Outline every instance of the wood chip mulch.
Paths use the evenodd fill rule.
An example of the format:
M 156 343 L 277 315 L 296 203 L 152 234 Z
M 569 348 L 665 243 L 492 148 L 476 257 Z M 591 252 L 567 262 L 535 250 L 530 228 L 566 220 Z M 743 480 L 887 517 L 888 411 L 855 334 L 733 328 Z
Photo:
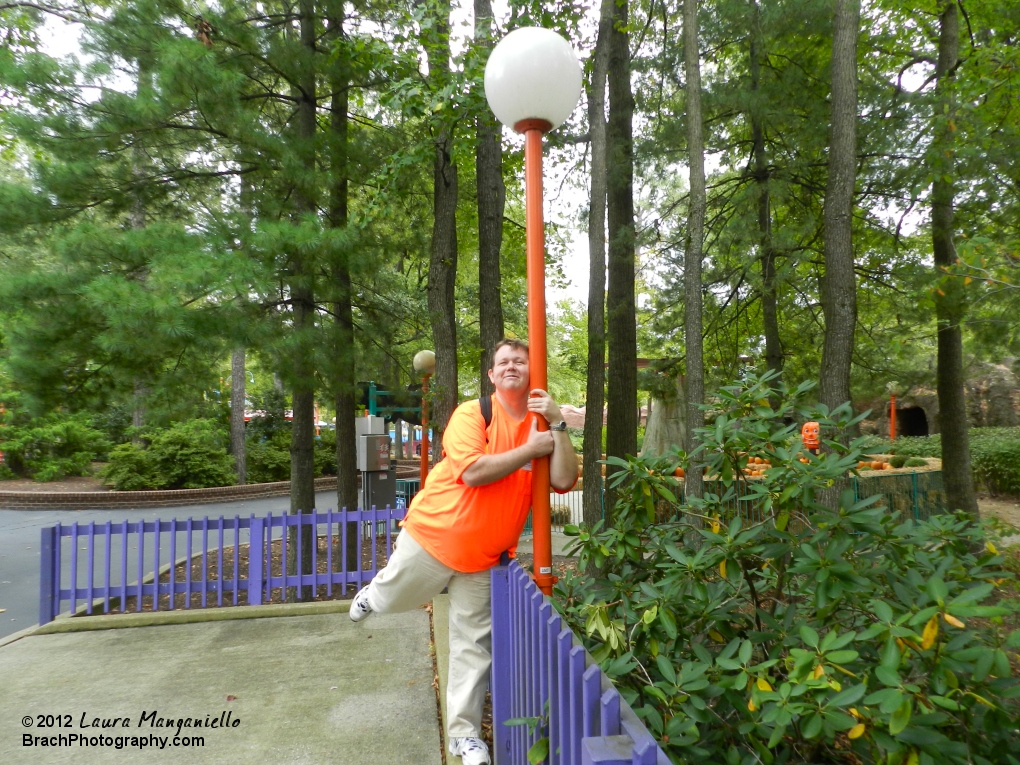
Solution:
M 248 594 L 243 584 L 235 599 L 231 589 L 235 570 L 233 545 L 224 547 L 221 564 L 215 551 L 211 551 L 206 560 L 206 573 L 208 581 L 215 581 L 222 576 L 224 583 L 222 606 L 248 605 Z M 323 601 L 351 599 L 358 590 L 355 585 L 333 585 L 331 595 L 326 585 L 318 585 L 314 596 L 305 601 Z M 123 612 L 131 613 L 153 611 L 153 596 L 143 596 L 140 610 L 137 596 L 128 594 Z M 271 574 L 279 577 L 283 573 L 281 539 L 271 542 Z M 270 598 L 263 603 L 296 602 L 296 588 L 277 588 L 271 590 Z M 174 595 L 174 609 L 202 608 L 201 594 L 191 593 L 189 604 L 184 593 Z M 319 538 L 317 549 L 317 573 L 327 573 L 327 539 Z M 361 544 L 361 564 L 363 571 L 372 569 L 372 538 L 365 538 Z M 376 537 L 376 568 L 382 568 L 387 562 L 385 535 Z M 248 570 L 248 544 L 243 544 L 238 547 L 239 578 L 246 578 Z M 202 557 L 197 556 L 192 559 L 190 567 L 192 583 L 202 581 Z M 181 562 L 174 568 L 174 582 L 185 582 L 187 563 Z M 159 598 L 159 610 L 170 610 L 170 594 L 161 594 Z M 335 543 L 332 555 L 333 571 L 339 571 L 340 552 Z M 218 605 L 216 591 L 209 591 L 206 596 L 206 607 Z M 122 613 L 119 597 L 111 599 L 110 614 Z M 105 614 L 105 603 L 93 608 L 93 615 Z M 166 571 L 160 577 L 160 583 L 170 583 L 170 572 Z M 293 553 L 288 549 L 288 558 L 293 559 Z

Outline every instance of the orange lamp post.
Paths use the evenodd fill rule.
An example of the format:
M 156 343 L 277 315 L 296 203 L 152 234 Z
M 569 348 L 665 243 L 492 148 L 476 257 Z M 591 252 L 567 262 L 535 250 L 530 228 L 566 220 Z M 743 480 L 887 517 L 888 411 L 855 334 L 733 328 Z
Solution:
M 581 92 L 581 71 L 576 55 L 568 42 L 552 30 L 528 26 L 511 32 L 493 49 L 486 65 L 484 83 L 489 106 L 502 124 L 525 136 L 525 182 L 528 327 L 530 382 L 532 388 L 548 389 L 545 290 L 542 147 L 542 136 L 564 122 L 576 106 Z M 552 576 L 549 457 L 534 460 L 532 476 L 532 513 L 535 582 L 545 594 L 551 595 L 556 578 Z M 547 430 L 548 424 L 539 417 L 539 430 Z
M 896 440 L 896 394 L 890 394 L 891 403 L 890 404 L 890 412 L 889 435 L 890 440 Z
M 412 361 L 415 371 L 422 375 L 422 432 L 420 462 L 420 483 L 419 490 L 423 488 L 429 471 L 429 446 L 428 423 L 428 403 L 429 381 L 435 370 L 435 353 L 430 350 L 424 350 L 417 353 Z

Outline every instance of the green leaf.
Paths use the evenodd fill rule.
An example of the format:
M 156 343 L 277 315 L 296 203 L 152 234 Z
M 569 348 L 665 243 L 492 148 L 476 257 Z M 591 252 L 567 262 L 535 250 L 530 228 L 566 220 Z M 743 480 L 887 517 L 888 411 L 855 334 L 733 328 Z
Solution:
M 806 719 L 801 729 L 803 736 L 808 739 L 816 738 L 821 732 L 823 723 L 823 719 L 821 715 L 817 713 L 811 713 Z
M 878 680 L 888 687 L 899 687 L 902 682 L 898 672 L 885 666 L 880 666 L 875 669 L 875 675 Z
M 661 654 L 656 657 L 656 663 L 659 670 L 663 677 L 671 683 L 675 685 L 677 684 L 677 678 L 675 669 L 670 661 L 663 655 Z
M 549 738 L 543 737 L 534 743 L 529 749 L 527 755 L 528 760 L 531 765 L 539 765 L 547 759 L 549 751 Z
M 842 707 L 852 705 L 864 697 L 868 687 L 864 684 L 860 684 L 845 689 L 838 693 L 827 701 L 826 706 Z
M 895 736 L 904 730 L 909 723 L 912 715 L 912 698 L 906 695 L 900 705 L 890 718 L 889 727 L 889 734 Z
M 662 608 L 659 615 L 659 620 L 670 639 L 676 639 L 678 632 L 676 621 L 674 616 L 668 608 Z
M 826 661 L 836 664 L 845 664 L 855 660 L 859 657 L 859 652 L 852 650 L 837 650 L 825 654 Z
M 948 595 L 948 589 L 941 577 L 935 577 L 929 579 L 926 590 L 935 602 L 943 603 Z
M 818 634 L 814 629 L 807 625 L 802 625 L 800 628 L 800 634 L 801 638 L 805 644 L 813 648 L 817 648 L 819 643 L 819 638 Z

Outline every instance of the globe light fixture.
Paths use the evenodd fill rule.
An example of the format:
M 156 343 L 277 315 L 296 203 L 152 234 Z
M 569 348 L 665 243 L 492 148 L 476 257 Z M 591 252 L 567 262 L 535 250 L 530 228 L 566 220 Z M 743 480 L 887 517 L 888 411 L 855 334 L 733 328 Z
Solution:
M 422 350 L 415 355 L 412 362 L 415 371 L 422 376 L 422 401 L 421 424 L 422 432 L 420 462 L 420 483 L 419 490 L 423 487 L 429 471 L 429 461 L 428 406 L 427 395 L 429 391 L 429 379 L 435 372 L 436 363 L 435 354 L 432 350 Z
M 552 30 L 536 27 L 519 28 L 506 35 L 494 49 L 487 62 L 484 75 L 484 88 L 489 105 L 498 120 L 509 128 L 522 132 L 517 126 L 524 121 L 535 120 L 547 123 L 544 133 L 554 129 L 565 121 L 578 103 L 582 85 L 582 72 L 577 58 L 569 42 Z
M 577 104 L 581 92 L 582 78 L 580 65 L 569 42 L 552 30 L 528 27 L 515 30 L 503 38 L 492 51 L 485 67 L 484 84 L 488 104 L 500 122 L 525 136 L 525 172 L 528 332 L 531 388 L 548 390 L 547 367 L 542 160 L 542 135 L 564 123 Z M 532 503 L 534 571 L 535 582 L 546 595 L 551 595 L 556 578 L 552 576 L 551 559 L 550 476 L 549 457 L 534 460 L 532 474 Z M 539 417 L 539 430 L 548 430 L 548 423 Z

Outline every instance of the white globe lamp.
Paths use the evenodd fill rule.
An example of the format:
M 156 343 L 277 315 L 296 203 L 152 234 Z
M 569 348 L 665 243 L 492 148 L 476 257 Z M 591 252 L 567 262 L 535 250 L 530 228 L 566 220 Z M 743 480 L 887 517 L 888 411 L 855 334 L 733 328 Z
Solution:
M 565 121 L 578 103 L 582 85 L 582 72 L 577 58 L 569 42 L 554 31 L 537 27 L 526 27 L 515 30 L 504 37 L 493 50 L 487 62 L 484 75 L 484 88 L 490 108 L 501 123 L 518 132 L 525 132 L 521 123 L 535 120 L 547 125 L 542 133 L 554 129 Z

